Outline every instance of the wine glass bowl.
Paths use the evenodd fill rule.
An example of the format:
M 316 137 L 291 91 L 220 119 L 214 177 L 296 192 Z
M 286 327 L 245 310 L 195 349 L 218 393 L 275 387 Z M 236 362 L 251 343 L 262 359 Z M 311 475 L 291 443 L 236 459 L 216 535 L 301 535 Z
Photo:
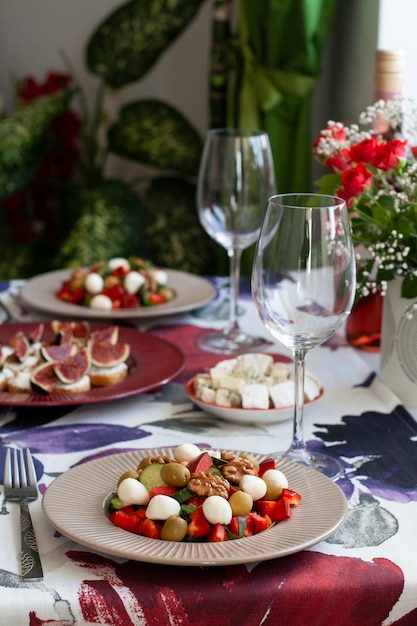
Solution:
M 345 200 L 336 197 L 319 194 L 281 194 L 270 198 L 257 245 L 252 275 L 252 291 L 254 303 L 261 320 L 273 337 L 292 350 L 295 367 L 295 408 L 292 446 L 282 455 L 315 468 L 333 478 L 338 477 L 343 471 L 338 461 L 326 455 L 310 454 L 304 442 L 303 433 L 304 386 L 305 360 L 308 351 L 327 340 L 343 324 L 350 312 L 355 295 L 355 258 Z
M 206 136 L 199 171 L 197 189 L 197 202 L 199 219 L 201 224 L 210 237 L 226 249 L 230 263 L 230 301 L 228 325 L 222 331 L 206 333 L 199 338 L 198 344 L 201 348 L 213 352 L 232 354 L 259 349 L 267 344 L 264 338 L 246 336 L 239 326 L 237 308 L 239 289 L 241 252 L 257 241 L 268 199 L 275 191 L 275 180 L 272 156 L 268 135 L 263 131 L 226 128 L 209 130 Z

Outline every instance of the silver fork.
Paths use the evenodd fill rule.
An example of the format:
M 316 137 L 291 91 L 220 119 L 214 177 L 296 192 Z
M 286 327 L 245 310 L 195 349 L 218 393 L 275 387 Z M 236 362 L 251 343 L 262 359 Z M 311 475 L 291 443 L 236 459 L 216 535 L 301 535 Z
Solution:
M 4 494 L 5 500 L 16 501 L 20 502 L 21 559 L 21 576 L 24 581 L 38 581 L 43 579 L 43 572 L 36 538 L 27 502 L 37 499 L 38 495 L 37 482 L 32 457 L 29 449 L 21 450 L 15 450 L 8 448 L 6 454 L 4 473 Z

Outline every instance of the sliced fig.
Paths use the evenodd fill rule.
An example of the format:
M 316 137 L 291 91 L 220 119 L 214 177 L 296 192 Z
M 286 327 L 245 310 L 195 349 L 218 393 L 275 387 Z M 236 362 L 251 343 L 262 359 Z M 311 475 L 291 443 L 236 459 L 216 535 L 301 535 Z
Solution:
M 102 341 L 107 342 L 114 345 L 117 344 L 119 333 L 119 326 L 109 326 L 102 329 L 93 330 L 91 334 L 91 339 L 94 341 Z
M 49 362 L 58 361 L 62 361 L 67 359 L 71 356 L 77 352 L 76 346 L 70 343 L 64 343 L 57 345 L 54 344 L 50 345 L 43 345 L 40 350 L 41 355 L 44 360 Z
M 12 348 L 16 357 L 20 362 L 24 362 L 28 355 L 29 355 L 30 349 L 29 341 L 22 331 L 19 331 L 11 338 L 9 343 Z
M 54 363 L 47 362 L 37 367 L 31 376 L 30 383 L 32 390 L 37 392 L 46 394 L 52 392 L 55 388 L 57 382 L 54 370 Z
M 28 335 L 29 341 L 29 343 L 35 343 L 41 341 L 44 329 L 44 325 L 43 323 L 39 323 Z
M 51 325 L 52 329 L 55 335 L 60 335 L 63 330 L 67 328 L 71 328 L 71 322 L 58 320 L 52 320 Z
M 89 370 L 91 362 L 90 353 L 86 348 L 84 348 L 72 356 L 69 357 L 64 361 L 59 362 L 54 364 L 54 371 L 59 380 L 63 383 L 67 384 L 76 382 L 82 378 Z
M 56 343 L 62 343 L 69 340 L 69 337 L 73 338 L 78 341 L 87 341 L 90 334 L 90 324 L 86 321 L 65 321 L 55 320 L 51 322 L 52 329 L 55 334 L 57 339 Z
M 93 366 L 104 368 L 112 367 L 127 360 L 130 354 L 130 348 L 129 344 L 116 344 L 114 345 L 104 341 L 98 341 L 90 340 L 88 344 L 91 356 L 91 362 Z
M 78 321 L 76 322 L 71 322 L 72 326 L 71 326 L 74 338 L 77 340 L 87 341 L 90 335 L 90 326 L 89 322 L 85 321 Z

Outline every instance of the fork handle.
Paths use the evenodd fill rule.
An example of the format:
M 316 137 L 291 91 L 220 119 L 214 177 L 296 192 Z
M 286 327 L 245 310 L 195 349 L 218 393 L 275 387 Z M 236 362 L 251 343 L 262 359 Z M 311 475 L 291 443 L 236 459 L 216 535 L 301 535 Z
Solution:
M 21 541 L 21 575 L 23 580 L 28 581 L 39 581 L 43 579 L 43 571 L 36 538 L 28 505 L 27 499 L 22 499 L 20 503 L 20 519 Z

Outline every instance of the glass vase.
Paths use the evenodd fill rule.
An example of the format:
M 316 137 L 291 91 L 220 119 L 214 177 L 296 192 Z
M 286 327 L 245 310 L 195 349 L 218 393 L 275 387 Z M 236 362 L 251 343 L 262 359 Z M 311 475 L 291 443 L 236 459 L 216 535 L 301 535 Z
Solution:
M 383 297 L 379 291 L 365 296 L 361 297 L 354 305 L 346 324 L 346 337 L 348 341 L 353 347 L 372 352 L 376 352 L 380 351 L 383 301 Z

